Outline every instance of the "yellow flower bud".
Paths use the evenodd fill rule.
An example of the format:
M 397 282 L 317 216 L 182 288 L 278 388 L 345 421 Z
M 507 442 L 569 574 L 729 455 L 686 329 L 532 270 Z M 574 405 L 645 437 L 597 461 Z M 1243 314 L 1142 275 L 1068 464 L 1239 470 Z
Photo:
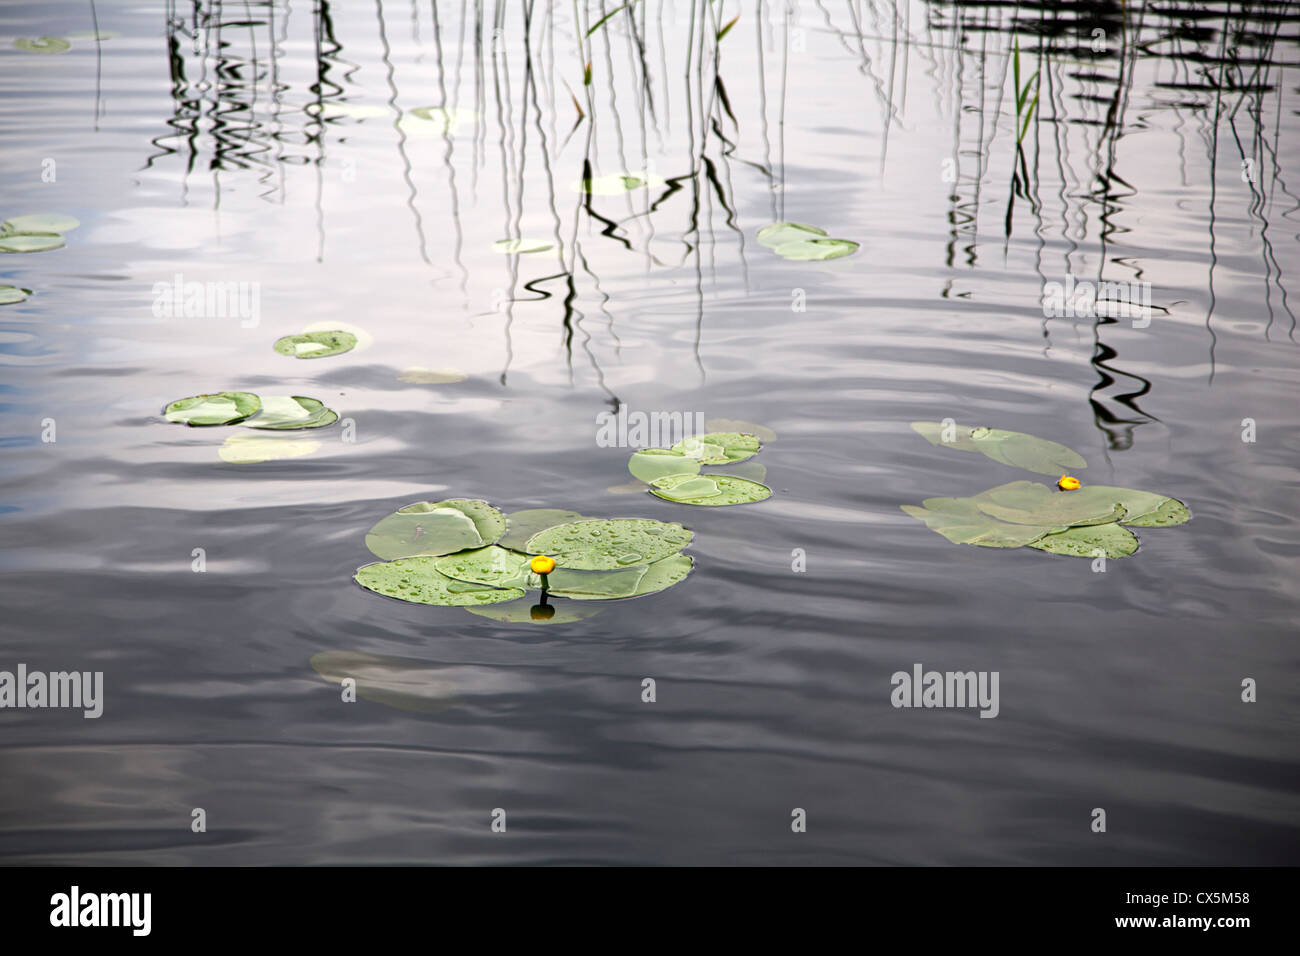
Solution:
M 532 558 L 530 562 L 530 568 L 535 573 L 544 575 L 549 573 L 555 569 L 555 562 L 552 558 L 543 555 L 539 555 Z
M 1060 478 L 1058 482 L 1058 488 L 1064 491 L 1078 490 L 1081 486 L 1081 482 L 1077 478 L 1067 475 Z

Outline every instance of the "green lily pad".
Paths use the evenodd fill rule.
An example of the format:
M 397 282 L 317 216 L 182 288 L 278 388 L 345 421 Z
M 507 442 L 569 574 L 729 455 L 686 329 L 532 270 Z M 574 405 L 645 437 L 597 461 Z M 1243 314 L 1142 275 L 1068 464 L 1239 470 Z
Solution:
M 539 532 L 558 525 L 587 520 L 587 516 L 575 512 L 558 509 L 526 509 L 510 513 L 506 517 L 506 530 L 497 542 L 501 547 L 526 553 L 528 540 Z
M 44 54 L 54 54 L 66 52 L 71 48 L 71 43 L 64 39 L 55 37 L 42 37 L 38 39 L 19 38 L 14 41 L 14 46 L 19 49 L 28 52 Z
M 651 448 L 635 452 L 629 459 L 628 470 L 635 477 L 645 482 L 651 482 L 657 479 L 671 475 L 690 475 L 697 474 L 701 468 L 699 460 L 687 456 L 681 452 L 670 449 Z
M 649 173 L 641 172 L 639 173 L 620 173 L 605 175 L 577 181 L 572 185 L 575 191 L 604 196 L 617 195 L 643 188 L 660 188 L 668 184 L 663 178 Z
M 1003 548 L 1021 547 L 1039 539 L 1050 533 L 1067 530 L 1063 527 L 1051 527 L 1020 525 L 1000 521 L 980 511 L 971 498 L 930 498 L 921 506 L 901 505 L 904 512 L 923 522 L 932 530 L 954 543 Z
M 492 247 L 493 251 L 504 254 L 527 254 L 544 252 L 553 248 L 553 244 L 545 240 L 537 239 L 519 238 L 521 239 L 505 239 L 494 242 Z
M 258 413 L 240 423 L 245 427 L 260 429 L 292 430 L 322 427 L 332 424 L 338 420 L 338 414 L 317 399 L 301 396 L 277 396 L 261 396 L 262 406 Z
M 567 601 L 560 604 L 538 605 L 531 596 L 516 600 L 483 607 L 467 607 L 466 610 L 473 614 L 506 623 L 549 624 L 569 623 L 589 618 L 598 614 L 604 609 L 598 604 L 575 604 Z
M 979 452 L 999 462 L 1040 474 L 1057 475 L 1086 468 L 1086 461 L 1076 452 L 1060 443 L 1013 431 L 957 425 L 952 426 L 951 441 L 944 441 L 945 424 L 939 422 L 911 422 L 911 427 L 934 445 L 965 451 Z
M 700 472 L 704 476 L 718 476 L 740 478 L 762 484 L 766 481 L 767 467 L 760 463 L 750 460 L 728 466 L 727 471 L 710 470 Z
M 524 589 L 530 586 L 529 556 L 495 545 L 453 553 L 439 559 L 434 565 L 441 573 L 456 580 L 492 587 L 513 587 Z
M 312 359 L 333 356 L 349 351 L 357 345 L 357 337 L 350 332 L 339 330 L 329 330 L 317 332 L 307 332 L 281 337 L 274 344 L 274 349 L 278 354 L 304 359 Z
M 466 499 L 451 499 L 441 502 L 418 502 L 404 507 L 378 522 L 366 535 L 366 547 L 379 558 L 392 559 L 414 556 L 440 556 L 475 548 L 482 548 L 496 541 L 505 530 L 505 518 L 500 512 L 485 501 Z
M 704 426 L 711 432 L 730 432 L 741 433 L 755 436 L 764 444 L 775 442 L 778 437 L 774 430 L 765 426 L 745 421 L 724 419 L 708 419 Z
M 647 519 L 589 519 L 551 527 L 532 536 L 527 542 L 526 549 L 529 553 L 549 555 L 554 558 L 558 566 L 578 570 L 612 570 L 653 562 L 676 553 L 690 543 L 694 533 L 677 524 Z
M 777 222 L 761 228 L 757 234 L 757 241 L 764 246 L 774 249 L 782 245 L 814 239 L 828 237 L 827 233 L 818 227 L 794 222 Z
M 256 394 L 244 392 L 221 392 L 203 394 L 185 398 L 172 402 L 164 408 L 164 416 L 170 421 L 195 426 L 210 426 L 230 424 L 242 421 L 261 409 L 261 400 Z
M 63 235 L 55 233 L 7 233 L 0 236 L 0 253 L 28 253 L 52 250 L 63 247 L 66 242 Z
M 354 680 L 358 698 L 409 712 L 438 713 L 456 704 L 455 686 L 442 676 L 445 670 L 422 661 L 351 651 L 329 651 L 316 654 L 309 660 L 313 669 L 325 679 L 340 684 L 345 678 Z
M 1097 556 L 1095 552 L 1100 550 L 1109 558 L 1117 558 L 1130 555 L 1137 551 L 1139 546 L 1138 539 L 1128 530 L 1115 523 L 1109 523 L 1084 527 L 1072 527 L 1066 531 L 1050 534 L 1028 545 L 1033 548 L 1055 554 L 1091 558 Z
M 651 492 L 657 497 L 682 504 L 706 506 L 721 506 L 759 502 L 771 496 L 771 489 L 760 483 L 743 478 L 715 473 L 695 476 L 675 475 L 659 479 L 651 483 Z
M 762 445 L 754 435 L 732 432 L 711 432 L 703 435 L 691 436 L 673 445 L 671 450 L 695 459 L 706 465 L 722 465 L 744 460 L 756 454 Z
M 640 583 L 648 571 L 648 565 L 638 565 L 633 567 L 604 571 L 587 571 L 558 568 L 549 575 L 548 587 L 551 595 L 577 600 L 606 600 L 628 598 L 637 594 Z
M 774 252 L 787 260 L 798 261 L 820 261 L 850 256 L 860 248 L 860 244 L 851 240 L 834 238 L 816 238 L 784 243 L 774 248 Z
M 16 304 L 26 300 L 31 294 L 31 290 L 9 285 L 0 285 L 0 305 Z
M 1187 506 L 1177 499 L 1170 497 L 1165 497 L 1160 505 L 1152 511 L 1132 517 L 1126 517 L 1122 523 L 1129 526 L 1146 527 L 1161 527 L 1178 525 L 1190 521 L 1191 513 Z
M 0 224 L 0 234 L 62 234 L 76 229 L 80 224 L 79 220 L 69 215 L 57 213 L 45 213 L 23 215 L 12 217 Z
M 419 555 L 395 560 L 375 563 L 361 567 L 353 578 L 362 586 L 377 593 L 414 603 L 442 606 L 470 607 L 507 601 L 523 597 L 524 592 L 517 588 L 498 589 L 454 580 L 440 573 L 436 568 L 437 556 Z
M 220 458 L 228 463 L 239 464 L 254 464 L 268 461 L 289 459 L 312 454 L 321 447 L 321 442 L 314 440 L 299 440 L 248 435 L 235 435 L 226 439 L 218 452 Z
M 1022 480 L 1008 483 L 978 494 L 974 499 L 979 510 L 996 519 L 1015 524 L 1072 527 L 1103 524 L 1122 520 L 1128 512 L 1122 500 L 1102 486 L 1092 486 L 1075 491 L 1061 491 L 1039 483 Z

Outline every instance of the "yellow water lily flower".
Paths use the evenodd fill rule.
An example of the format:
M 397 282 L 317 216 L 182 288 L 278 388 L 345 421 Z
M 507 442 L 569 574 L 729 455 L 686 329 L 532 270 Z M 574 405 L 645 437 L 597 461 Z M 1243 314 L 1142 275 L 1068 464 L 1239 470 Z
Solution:
M 530 567 L 532 572 L 543 575 L 548 574 L 553 571 L 555 567 L 555 560 L 545 555 L 539 555 L 532 558 L 530 562 Z
M 1080 489 L 1081 483 L 1077 478 L 1067 475 L 1060 478 L 1058 482 L 1058 488 L 1064 491 L 1070 491 Z

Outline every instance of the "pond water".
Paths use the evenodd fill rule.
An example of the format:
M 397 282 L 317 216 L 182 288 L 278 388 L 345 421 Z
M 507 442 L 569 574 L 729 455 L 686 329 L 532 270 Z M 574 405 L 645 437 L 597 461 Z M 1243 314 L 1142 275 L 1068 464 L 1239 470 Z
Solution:
M 48 3 L 0 7 L 0 215 L 64 212 L 82 221 L 59 250 L 0 256 L 1 280 L 33 294 L 0 309 L 3 583 L 0 669 L 102 671 L 103 716 L 51 709 L 0 710 L 0 858 L 19 863 L 1285 864 L 1300 850 L 1300 693 L 1297 634 L 1300 209 L 1300 14 L 1286 3 L 968 5 L 920 2 L 550 4 L 546 3 Z M 454 497 L 686 523 L 696 571 L 673 589 L 544 627 L 393 601 L 355 585 L 369 527 L 405 503 Z M 1190 505 L 1190 524 L 1142 531 L 1137 555 L 1108 562 L 951 544 L 899 510 L 930 496 L 961 496 L 1033 474 L 929 445 L 908 423 L 949 419 L 1051 437 L 1087 458 L 1084 481 L 1161 491 Z M 758 455 L 773 497 L 741 508 L 690 508 L 628 487 L 627 449 L 599 442 L 598 415 L 617 409 L 759 423 L 777 434 Z M 161 417 L 170 400 L 225 389 L 316 397 L 344 421 L 282 438 L 320 442 L 301 458 L 232 465 L 218 451 L 237 428 L 185 428 Z M 890 675 L 916 666 L 999 674 L 1000 710 L 893 708 Z M 789 261 L 757 241 L 757 230 L 778 220 L 810 224 L 861 246 L 841 259 Z M 1134 316 L 1046 315 L 1049 284 L 1099 285 L 1144 307 Z M 314 325 L 364 329 L 369 347 L 308 362 L 275 353 L 274 341 Z M 190 283 L 243 283 L 242 310 L 167 313 L 172 288 Z M 337 674 L 360 666 L 401 691 L 344 704 Z M 68 37 L 66 53 L 30 52 L 15 38 Z M 424 383 L 409 369 L 459 369 L 464 381 Z M 515 237 L 551 248 L 510 256 L 493 245 Z M 579 192 L 583 177 L 615 177 L 608 195 Z

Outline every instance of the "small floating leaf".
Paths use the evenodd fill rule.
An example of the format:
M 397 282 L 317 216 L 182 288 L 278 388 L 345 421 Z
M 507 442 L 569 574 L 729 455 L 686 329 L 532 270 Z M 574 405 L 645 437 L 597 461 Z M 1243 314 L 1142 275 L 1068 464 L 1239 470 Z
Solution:
M 651 490 L 655 496 L 682 504 L 708 506 L 719 506 L 751 503 L 761 501 L 771 496 L 771 489 L 764 485 L 744 478 L 714 473 L 692 477 L 688 476 L 671 476 L 654 481 Z
M 689 437 L 673 445 L 671 450 L 699 460 L 704 465 L 722 465 L 744 460 L 754 455 L 761 447 L 758 439 L 754 435 L 732 432 L 719 432 Z
M 164 415 L 170 421 L 195 426 L 213 426 L 239 422 L 260 410 L 262 402 L 256 394 L 244 392 L 221 392 L 203 394 L 174 401 L 164 408 Z
M 505 518 L 500 512 L 485 501 L 466 499 L 451 499 L 441 502 L 418 502 L 404 507 L 378 522 L 366 535 L 366 547 L 379 557 L 389 559 L 418 555 L 439 556 L 474 548 L 481 548 L 496 541 L 505 530 Z
M 31 290 L 9 285 L 0 285 L 0 305 L 16 304 L 26 300 L 31 294 Z
M 261 396 L 262 406 L 258 413 L 240 423 L 248 428 L 286 430 L 314 428 L 328 426 L 338 420 L 338 414 L 317 399 L 301 396 Z
M 1115 523 L 1109 523 L 1085 527 L 1074 527 L 1062 532 L 1051 534 L 1029 544 L 1033 548 L 1056 554 L 1089 558 L 1099 556 L 1095 553 L 1100 550 L 1107 558 L 1117 558 L 1130 555 L 1137 551 L 1139 546 L 1138 539 L 1128 530 Z
M 778 436 L 774 430 L 765 426 L 744 421 L 723 419 L 707 419 L 705 426 L 709 432 L 734 432 L 752 435 L 759 439 L 764 444 L 776 441 Z
M 60 234 L 54 233 L 7 233 L 0 236 L 0 253 L 27 253 L 45 251 L 61 248 L 65 243 L 64 237 Z
M 554 247 L 551 243 L 540 239 L 519 238 L 521 239 L 505 239 L 494 242 L 492 247 L 495 252 L 506 254 L 527 254 L 544 252 Z
M 12 217 L 0 224 L 0 234 L 62 234 L 76 229 L 80 224 L 79 220 L 69 215 L 56 213 L 45 213 L 23 215 Z
M 1143 527 L 1161 527 L 1178 525 L 1190 521 L 1191 513 L 1187 506 L 1183 502 L 1167 496 L 1157 508 L 1144 514 L 1123 519 L 1123 524 L 1130 526 Z
M 441 676 L 446 670 L 421 661 L 350 651 L 329 651 L 316 654 L 310 660 L 313 669 L 327 680 L 337 683 L 349 678 L 355 681 L 356 693 L 360 698 L 404 711 L 424 713 L 438 713 L 456 704 L 454 684 Z
M 719 471 L 713 470 L 700 472 L 705 476 L 720 475 L 746 479 L 753 482 L 765 483 L 767 470 L 765 465 L 752 460 L 748 460 L 728 466 L 726 471 Z
M 353 350 L 359 353 L 373 346 L 374 338 L 370 333 L 355 325 L 337 321 L 325 321 L 311 324 L 302 329 L 302 334 L 307 334 L 319 332 L 325 332 L 336 333 L 340 331 L 352 334 L 357 339 Z
M 444 606 L 470 607 L 507 601 L 523 597 L 524 591 L 516 588 L 499 589 L 483 587 L 450 579 L 436 569 L 437 557 L 421 555 L 370 564 L 359 569 L 354 578 L 362 586 L 377 593 L 414 603 Z
M 628 465 L 629 472 L 635 477 L 647 482 L 671 475 L 696 475 L 700 469 L 700 462 L 678 451 L 670 449 L 651 448 L 638 451 L 631 456 Z
M 294 458 L 312 454 L 321 447 L 321 442 L 313 440 L 299 440 L 246 435 L 233 435 L 225 440 L 218 453 L 222 460 L 236 464 L 250 464 Z
M 785 244 L 818 238 L 822 238 L 828 235 L 824 230 L 814 226 L 791 222 L 778 222 L 761 228 L 757 234 L 757 239 L 760 244 L 773 249 Z
M 997 461 L 1040 474 L 1055 475 L 1086 468 L 1086 461 L 1075 451 L 1059 443 L 1023 433 L 999 429 L 953 425 L 946 426 L 941 422 L 919 422 L 911 422 L 911 427 L 934 445 L 962 450 L 979 452 Z
M 398 381 L 415 384 L 446 384 L 464 381 L 468 378 L 467 374 L 455 369 L 431 369 L 419 367 L 407 367 L 398 376 Z
M 525 547 L 529 553 L 549 555 L 555 559 L 558 566 L 578 570 L 610 570 L 653 562 L 677 552 L 690 543 L 694 533 L 677 524 L 647 519 L 588 519 L 551 527 L 531 537 Z
M 587 520 L 587 517 L 576 512 L 558 509 L 526 509 L 510 513 L 506 517 L 506 530 L 497 542 L 501 547 L 526 553 L 526 547 L 529 539 L 540 532 L 558 525 Z
M 818 238 L 784 243 L 775 247 L 774 251 L 785 259 L 795 261 L 820 261 L 849 256 L 858 250 L 860 244 L 851 240 L 834 238 Z
M 336 329 L 316 332 L 307 332 L 281 337 L 274 344 L 274 349 L 278 354 L 304 359 L 312 359 L 333 356 L 349 351 L 357 345 L 357 337 L 350 332 Z
M 54 54 L 66 52 L 71 48 L 71 43 L 61 38 L 47 36 L 38 39 L 24 38 L 19 38 L 14 41 L 14 46 L 19 49 L 28 52 L 44 54 Z
M 558 568 L 549 575 L 549 588 L 552 595 L 578 600 L 610 600 L 630 597 L 636 594 L 640 583 L 648 571 L 648 565 L 639 565 L 627 568 L 607 571 L 586 571 Z

